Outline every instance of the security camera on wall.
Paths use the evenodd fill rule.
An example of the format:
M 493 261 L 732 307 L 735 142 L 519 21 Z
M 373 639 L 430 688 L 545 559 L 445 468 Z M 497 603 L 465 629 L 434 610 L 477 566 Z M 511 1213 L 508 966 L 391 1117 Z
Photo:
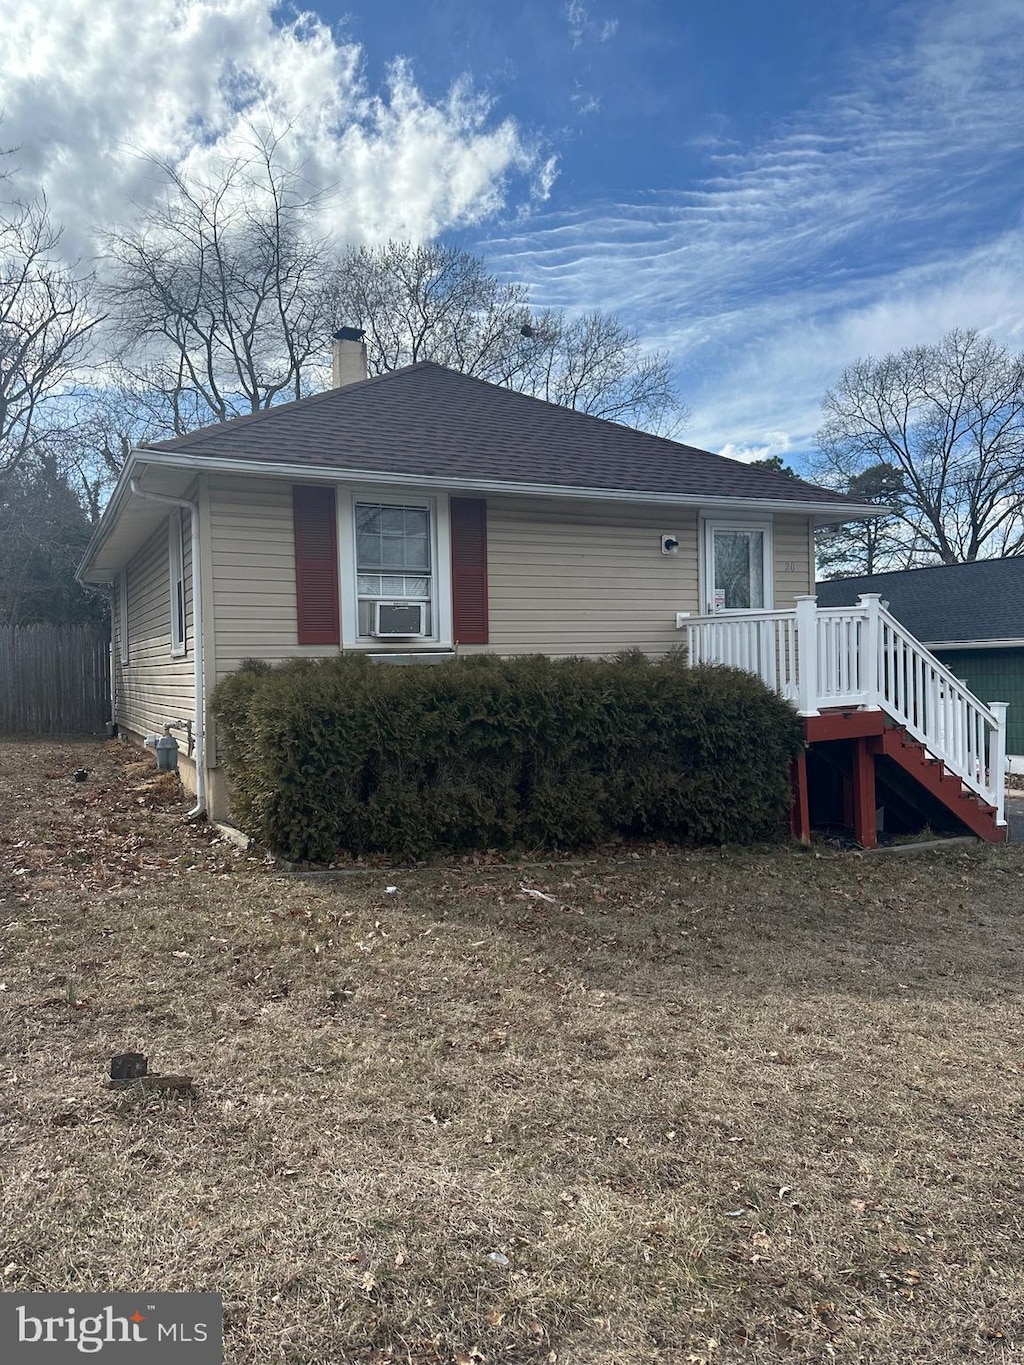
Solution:
M 679 541 L 677 537 L 672 535 L 662 535 L 661 540 L 661 550 L 663 554 L 669 555 L 673 555 L 677 553 L 679 548 Z

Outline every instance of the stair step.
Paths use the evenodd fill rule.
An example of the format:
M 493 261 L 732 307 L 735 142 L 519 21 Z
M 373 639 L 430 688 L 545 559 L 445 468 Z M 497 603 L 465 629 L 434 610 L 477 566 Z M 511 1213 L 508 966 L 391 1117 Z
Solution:
M 888 727 L 876 752 L 887 754 L 902 766 L 907 773 L 981 837 L 989 839 L 1005 838 L 1005 830 L 995 825 L 996 809 L 965 783 L 962 777 L 948 769 L 943 759 L 929 751 L 926 744 L 907 734 L 904 728 L 897 725 Z
M 940 803 L 965 826 L 985 841 L 1000 842 L 1006 838 L 1006 826 L 996 825 L 996 808 L 981 796 L 961 775 L 947 767 L 945 759 L 930 751 L 927 742 L 908 734 L 905 726 L 886 718 L 882 729 L 865 733 L 859 729 L 847 737 L 865 745 L 871 754 L 889 757 L 922 791 L 916 803 L 909 790 L 904 797 L 912 810 L 916 804 L 919 811 L 928 809 L 922 802 L 926 793 L 930 801 Z M 841 737 L 828 733 L 824 738 Z

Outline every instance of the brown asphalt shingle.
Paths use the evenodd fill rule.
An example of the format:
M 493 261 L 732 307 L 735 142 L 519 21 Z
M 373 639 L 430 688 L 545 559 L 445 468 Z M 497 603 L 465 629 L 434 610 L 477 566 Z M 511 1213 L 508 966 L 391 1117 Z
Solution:
M 391 373 L 293 402 L 155 445 L 154 449 L 248 461 L 281 462 L 316 469 L 336 468 L 421 476 L 443 483 L 461 479 L 577 487 L 599 490 L 690 495 L 712 499 L 748 498 L 775 501 L 840 504 L 848 500 L 833 491 L 530 397 L 426 361 Z

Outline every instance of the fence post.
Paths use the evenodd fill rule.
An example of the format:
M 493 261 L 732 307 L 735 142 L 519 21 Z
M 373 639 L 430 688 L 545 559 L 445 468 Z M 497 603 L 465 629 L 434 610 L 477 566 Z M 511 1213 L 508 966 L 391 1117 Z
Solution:
M 879 661 L 879 648 L 881 632 L 881 594 L 868 593 L 859 595 L 859 604 L 864 610 L 863 637 L 863 676 L 866 695 L 864 705 L 869 710 L 880 710 Z
M 796 597 L 796 625 L 798 670 L 797 687 L 798 713 L 803 716 L 818 716 L 818 666 L 817 611 L 815 594 Z
M 990 779 L 994 784 L 996 800 L 996 825 L 1005 825 L 1006 731 L 1006 715 L 1009 703 L 1001 702 L 989 702 L 989 708 L 996 717 L 997 725 L 992 735 L 990 746 Z

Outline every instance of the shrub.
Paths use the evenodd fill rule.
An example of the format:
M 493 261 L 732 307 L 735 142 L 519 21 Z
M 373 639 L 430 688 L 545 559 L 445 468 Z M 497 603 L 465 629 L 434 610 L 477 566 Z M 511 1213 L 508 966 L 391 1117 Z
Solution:
M 276 667 L 249 663 L 220 683 L 212 699 L 220 750 L 239 820 L 265 847 L 292 860 L 327 861 L 340 850 L 414 857 L 440 851 L 520 847 L 585 847 L 616 837 L 700 842 L 748 842 L 780 837 L 790 802 L 789 767 L 802 742 L 799 721 L 790 707 L 749 674 L 720 667 L 688 668 L 677 655 L 652 664 L 628 654 L 612 661 L 474 656 L 442 665 L 376 666 L 358 654 L 321 661 L 294 660 Z

